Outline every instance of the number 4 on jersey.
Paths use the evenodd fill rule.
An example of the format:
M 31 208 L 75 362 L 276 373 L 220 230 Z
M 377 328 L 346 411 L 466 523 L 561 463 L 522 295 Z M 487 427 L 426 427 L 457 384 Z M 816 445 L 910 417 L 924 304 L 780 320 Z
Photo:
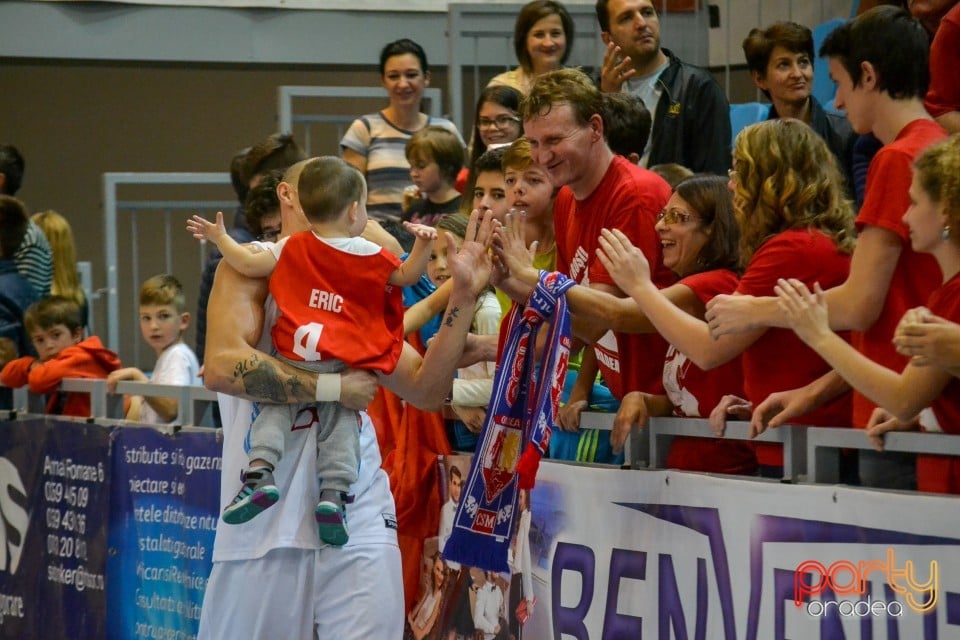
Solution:
M 322 359 L 322 354 L 317 350 L 324 325 L 319 323 L 308 323 L 297 328 L 294 334 L 293 352 L 305 361 L 318 361 Z

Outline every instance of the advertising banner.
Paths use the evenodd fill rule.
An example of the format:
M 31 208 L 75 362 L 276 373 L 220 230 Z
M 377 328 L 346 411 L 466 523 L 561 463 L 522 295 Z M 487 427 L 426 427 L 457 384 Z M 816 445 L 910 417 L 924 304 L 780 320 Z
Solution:
M 960 637 L 960 533 L 957 497 L 883 492 L 835 486 L 810 486 L 663 471 L 614 471 L 544 462 L 531 495 L 532 515 L 530 534 L 535 593 L 540 604 L 525 626 L 528 637 L 566 639 L 656 638 L 686 640 L 928 640 Z
M 206 581 L 212 567 L 211 554 L 218 516 L 221 446 L 214 431 L 183 433 L 169 436 L 150 428 L 128 428 L 115 431 L 113 446 L 113 479 L 111 499 L 108 573 L 110 610 L 108 636 L 117 640 L 142 638 L 188 640 L 196 637 Z
M 105 577 L 109 474 L 109 429 L 103 426 L 56 420 L 33 419 L 0 423 L 0 590 L 0 639 L 44 638 L 97 639 L 104 637 L 106 624 Z

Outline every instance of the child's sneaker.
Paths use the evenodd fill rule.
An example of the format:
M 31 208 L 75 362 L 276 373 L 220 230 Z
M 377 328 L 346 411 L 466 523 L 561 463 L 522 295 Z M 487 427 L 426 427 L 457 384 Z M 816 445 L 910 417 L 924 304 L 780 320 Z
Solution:
M 344 505 L 344 496 L 339 492 L 331 490 L 322 490 L 321 498 L 315 510 L 315 518 L 318 524 L 319 536 L 322 541 L 328 544 L 339 546 L 345 545 L 349 538 Z
M 242 476 L 244 485 L 229 506 L 224 509 L 222 516 L 223 521 L 229 524 L 240 524 L 248 521 L 277 502 L 280 496 L 280 492 L 275 485 L 272 471 L 266 468 L 259 468 L 245 471 Z

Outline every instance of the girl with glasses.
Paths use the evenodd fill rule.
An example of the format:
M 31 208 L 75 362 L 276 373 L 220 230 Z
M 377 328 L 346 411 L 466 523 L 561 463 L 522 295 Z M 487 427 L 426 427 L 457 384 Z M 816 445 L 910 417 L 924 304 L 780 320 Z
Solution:
M 659 215 L 653 231 L 658 235 L 663 253 L 663 264 L 680 278 L 676 283 L 659 291 L 659 296 L 680 313 L 702 322 L 706 303 L 717 293 L 731 293 L 739 286 L 739 231 L 733 212 L 732 196 L 722 176 L 696 175 L 680 182 Z M 740 359 L 734 358 L 714 371 L 704 371 L 671 344 L 664 358 L 663 377 L 664 394 L 655 395 L 636 391 L 625 395 L 621 406 L 630 406 L 631 420 L 616 420 L 610 442 L 616 451 L 621 450 L 634 424 L 646 426 L 649 416 L 706 417 L 725 395 L 742 393 Z M 580 324 L 599 325 L 615 331 L 635 333 L 656 333 L 657 329 L 631 298 L 621 298 L 577 284 L 566 294 L 574 320 L 574 334 Z M 745 443 L 711 439 L 678 438 L 672 443 L 667 459 L 669 468 L 718 473 L 752 474 L 757 467 L 752 448 Z M 504 256 L 513 278 L 529 285 L 537 275 L 525 258 L 523 237 L 512 236 L 505 244 Z

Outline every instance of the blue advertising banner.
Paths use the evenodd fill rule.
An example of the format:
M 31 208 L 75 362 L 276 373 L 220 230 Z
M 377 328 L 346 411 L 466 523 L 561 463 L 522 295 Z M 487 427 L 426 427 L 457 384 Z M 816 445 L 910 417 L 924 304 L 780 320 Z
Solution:
M 215 431 L 182 433 L 169 436 L 150 428 L 125 428 L 114 432 L 108 573 L 110 610 L 107 638 L 128 640 L 142 638 L 185 640 L 196 637 L 206 581 L 211 569 L 211 553 L 218 519 L 221 447 Z
M 109 429 L 102 426 L 49 419 L 32 419 L 0 423 L 0 550 L 0 638 L 21 640 L 25 638 L 64 639 L 76 640 L 103 638 L 106 625 L 105 577 L 109 474 Z

